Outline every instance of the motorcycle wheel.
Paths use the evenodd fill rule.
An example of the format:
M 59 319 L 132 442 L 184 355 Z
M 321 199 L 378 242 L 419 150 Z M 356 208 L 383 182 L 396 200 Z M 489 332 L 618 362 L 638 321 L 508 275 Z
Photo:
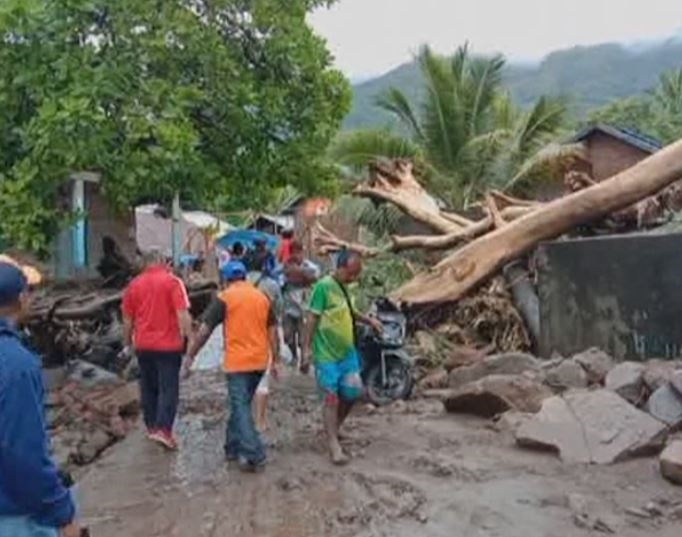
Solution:
M 365 380 L 368 398 L 370 402 L 377 406 L 382 406 L 397 400 L 410 398 L 414 382 L 409 364 L 399 357 L 391 357 L 389 354 L 386 359 L 386 386 L 382 381 L 381 363 L 375 364 L 368 372 Z

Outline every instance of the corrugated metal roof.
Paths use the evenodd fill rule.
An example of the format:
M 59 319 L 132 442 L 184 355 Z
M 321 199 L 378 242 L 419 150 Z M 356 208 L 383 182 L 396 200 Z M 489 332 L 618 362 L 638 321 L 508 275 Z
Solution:
M 586 128 L 579 132 L 573 139 L 574 143 L 583 141 L 594 133 L 599 132 L 603 133 L 618 139 L 628 144 L 650 153 L 655 153 L 663 147 L 661 141 L 654 138 L 634 129 L 623 128 L 611 125 L 601 124 L 597 124 Z

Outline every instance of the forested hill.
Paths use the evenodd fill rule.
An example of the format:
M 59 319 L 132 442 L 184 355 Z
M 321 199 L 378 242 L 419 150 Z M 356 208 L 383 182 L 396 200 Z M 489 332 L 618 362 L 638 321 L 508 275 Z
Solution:
M 607 44 L 569 49 L 550 53 L 539 65 L 529 66 L 511 64 L 507 66 L 505 76 L 506 84 L 516 101 L 522 105 L 528 104 L 541 95 L 564 95 L 570 98 L 572 110 L 579 116 L 614 100 L 642 93 L 654 86 L 659 75 L 666 70 L 682 67 L 682 38 L 678 37 L 661 43 L 644 47 L 628 47 L 618 44 Z M 392 119 L 374 105 L 375 97 L 391 86 L 398 87 L 411 97 L 418 97 L 422 89 L 422 80 L 417 66 L 413 63 L 401 65 L 383 76 L 355 85 L 353 107 L 345 122 L 345 128 L 379 127 L 390 123 Z

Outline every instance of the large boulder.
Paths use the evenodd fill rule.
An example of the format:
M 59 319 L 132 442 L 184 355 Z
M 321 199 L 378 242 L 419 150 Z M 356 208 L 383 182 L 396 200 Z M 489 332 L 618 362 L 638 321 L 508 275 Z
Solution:
M 677 440 L 670 443 L 661 454 L 660 459 L 660 470 L 662 475 L 667 479 L 675 484 L 682 485 L 682 440 Z
M 539 411 L 545 398 L 550 397 L 553 393 L 541 383 L 524 375 L 491 375 L 465 385 L 453 390 L 444 397 L 444 404 L 447 412 L 472 414 L 484 417 L 491 417 L 510 410 L 532 413 Z
M 540 363 L 536 358 L 531 355 L 523 353 L 505 353 L 487 357 L 472 365 L 455 369 L 450 372 L 449 381 L 450 388 L 458 388 L 468 383 L 476 381 L 490 375 L 516 375 L 521 374 L 527 371 L 540 371 Z
M 573 356 L 573 360 L 582 366 L 586 373 L 589 384 L 599 384 L 603 383 L 608 373 L 615 365 L 614 361 L 611 356 L 602 350 L 597 348 L 591 348 L 583 352 Z
M 645 368 L 642 363 L 632 362 L 623 362 L 614 367 L 607 375 L 605 381 L 605 388 L 614 392 L 633 404 L 638 404 L 641 400 L 644 389 L 644 383 L 643 376 Z
M 668 383 L 657 389 L 650 397 L 646 405 L 646 410 L 654 417 L 672 427 L 676 427 L 682 424 L 682 397 Z
M 631 405 L 621 397 L 609 390 L 602 389 L 594 391 L 575 391 L 545 399 L 540 412 L 520 426 L 516 433 L 517 443 L 521 446 L 556 450 L 563 460 L 570 462 L 607 464 L 623 460 L 629 457 L 656 451 L 662 447 L 667 430 L 665 425 Z
M 546 383 L 552 388 L 558 391 L 563 391 L 570 388 L 586 388 L 588 385 L 588 377 L 586 372 L 580 364 L 573 359 L 562 360 L 558 365 L 546 371 Z

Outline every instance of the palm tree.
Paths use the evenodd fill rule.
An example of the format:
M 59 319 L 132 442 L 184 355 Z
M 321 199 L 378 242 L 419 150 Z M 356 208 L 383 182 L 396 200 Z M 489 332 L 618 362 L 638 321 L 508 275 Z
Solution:
M 425 82 L 425 96 L 416 108 L 399 89 L 392 88 L 378 99 L 377 104 L 397 118 L 407 132 L 408 138 L 386 130 L 360 131 L 342 136 L 331 149 L 331 156 L 341 163 L 359 166 L 378 156 L 392 157 L 407 156 L 415 159 L 432 191 L 455 208 L 465 207 L 489 187 L 515 189 L 526 185 L 527 180 L 567 157 L 570 152 L 556 145 L 546 146 L 564 123 L 566 109 L 564 101 L 542 97 L 527 111 L 519 110 L 501 88 L 505 61 L 500 55 L 487 58 L 473 57 L 467 45 L 463 45 L 450 59 L 437 55 L 425 45 L 416 58 Z

